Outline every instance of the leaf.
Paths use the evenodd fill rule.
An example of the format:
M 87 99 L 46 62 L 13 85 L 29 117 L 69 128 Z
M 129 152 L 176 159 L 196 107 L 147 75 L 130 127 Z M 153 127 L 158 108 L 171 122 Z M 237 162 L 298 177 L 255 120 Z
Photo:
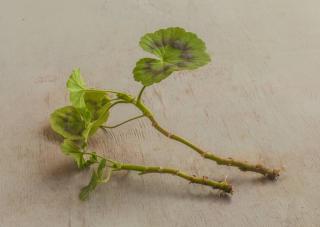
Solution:
M 97 170 L 93 170 L 93 171 L 89 184 L 81 189 L 79 196 L 80 200 L 84 200 L 88 199 L 90 193 L 95 190 L 98 185 L 104 183 L 106 183 L 108 179 L 105 179 L 104 176 L 104 172 L 106 165 L 106 161 L 105 159 L 101 159 Z M 111 174 L 111 173 L 112 172 L 108 173 Z
M 133 72 L 136 81 L 141 81 L 144 86 L 148 86 L 154 83 L 155 83 L 159 82 L 167 77 L 174 71 L 170 65 L 165 63 L 163 63 L 159 60 L 150 58 L 142 58 L 137 62 Z
M 100 117 L 102 108 L 110 101 L 105 91 L 101 90 L 93 89 L 88 89 L 86 86 L 79 69 L 75 69 L 71 74 L 67 83 L 67 87 L 70 92 L 70 100 L 73 106 L 78 109 L 86 123 L 88 124 L 96 120 Z
M 86 86 L 84 81 L 81 75 L 80 70 L 81 69 L 74 69 L 67 82 L 67 87 L 70 93 L 70 101 L 74 107 L 80 108 L 84 108 L 85 106 L 84 97 Z
M 91 117 L 91 121 L 94 121 L 98 119 L 103 113 L 103 109 L 110 101 L 109 97 L 103 92 L 97 90 L 97 91 L 86 92 L 84 96 L 84 100 L 86 108 L 87 108 L 90 113 Z
M 82 137 L 82 133 L 85 129 L 85 123 L 77 109 L 72 106 L 66 106 L 56 110 L 51 114 L 50 119 L 50 123 L 53 130 L 65 138 L 70 139 L 74 139 L 74 140 L 83 138 Z
M 86 140 L 96 132 L 99 128 L 101 126 L 106 122 L 109 116 L 109 110 L 110 104 L 106 103 L 105 105 L 100 108 L 96 110 L 96 113 L 98 118 L 95 120 L 89 123 L 86 128 L 83 132 L 82 134 L 85 139 L 86 137 Z
M 94 170 L 91 177 L 91 179 L 88 185 L 82 188 L 79 195 L 80 200 L 82 200 L 83 201 L 88 199 L 89 195 L 92 191 L 94 191 L 98 184 L 97 175 L 97 174 Z
M 190 70 L 198 68 L 206 64 L 210 61 L 210 58 L 206 51 L 205 43 L 200 39 L 194 33 L 188 32 L 181 28 L 176 27 L 172 28 L 161 29 L 153 33 L 149 33 L 143 36 L 140 41 L 140 46 L 146 51 L 158 57 L 160 59 L 146 58 L 140 59 L 136 64 L 136 66 L 133 71 L 134 77 L 136 81 L 140 81 L 145 87 L 161 81 L 170 75 L 173 71 Z
M 86 161 L 85 161 L 84 157 L 83 152 L 81 152 L 80 148 L 76 145 L 74 141 L 66 139 L 61 145 L 62 152 L 67 155 L 72 157 L 76 163 L 78 167 L 78 168 L 82 168 L 87 167 L 87 165 L 85 166 Z
M 67 82 L 67 86 L 69 90 L 69 91 L 74 92 L 82 90 L 86 88 L 85 82 L 84 81 L 81 75 L 79 67 L 78 69 L 73 70 L 72 74 L 70 76 L 69 80 Z
M 98 162 L 97 156 L 94 151 L 93 154 L 94 155 L 91 155 L 89 159 L 85 160 L 85 155 L 82 151 L 81 147 L 79 146 L 79 142 L 81 143 L 82 141 L 78 141 L 71 140 L 65 139 L 63 143 L 61 145 L 61 149 L 64 154 L 73 158 L 76 163 L 78 167 L 78 168 L 83 169 L 88 167 L 92 165 L 93 164 Z

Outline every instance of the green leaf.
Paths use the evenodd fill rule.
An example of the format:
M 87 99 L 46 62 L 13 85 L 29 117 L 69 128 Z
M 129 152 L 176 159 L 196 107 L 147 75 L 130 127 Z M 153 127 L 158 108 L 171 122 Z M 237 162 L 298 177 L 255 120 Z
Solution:
M 78 109 L 81 114 L 87 125 L 92 125 L 91 123 L 99 119 L 100 115 L 102 114 L 102 110 L 104 106 L 110 102 L 109 98 L 105 91 L 94 89 L 88 89 L 86 86 L 79 69 L 75 69 L 72 73 L 67 83 L 67 87 L 70 92 L 70 100 L 73 106 Z M 107 115 L 105 119 L 107 119 Z
M 82 137 L 82 133 L 85 129 L 85 123 L 82 118 L 78 110 L 72 106 L 65 106 L 65 107 L 58 109 L 51 114 L 50 119 L 51 126 L 53 130 L 65 138 L 70 139 L 74 139 L 74 140 L 83 138 Z
M 90 193 L 95 190 L 98 185 L 107 182 L 107 179 L 104 178 L 104 172 L 106 165 L 106 161 L 105 159 L 101 159 L 97 170 L 93 170 L 93 171 L 89 184 L 81 189 L 79 196 L 80 200 L 84 200 L 88 199 Z M 110 172 L 109 174 L 111 174 Z
M 86 167 L 85 165 L 86 161 L 84 158 L 83 151 L 82 153 L 79 147 L 78 147 L 74 141 L 66 139 L 61 145 L 62 152 L 67 155 L 72 157 L 76 163 L 78 167 L 78 168 L 82 168 Z
M 88 199 L 89 195 L 92 191 L 94 191 L 98 184 L 98 179 L 97 174 L 94 170 L 91 177 L 91 179 L 88 185 L 82 188 L 79 195 L 80 200 L 82 200 L 83 201 Z
M 94 121 L 98 119 L 103 114 L 103 110 L 106 105 L 110 103 L 110 100 L 108 96 L 103 92 L 96 90 L 98 91 L 93 91 L 87 92 L 85 93 L 84 98 L 85 105 L 87 109 L 90 113 L 91 119 L 91 121 Z
M 86 86 L 84 81 L 81 75 L 80 70 L 81 69 L 74 69 L 67 82 L 67 87 L 70 93 L 70 100 L 73 106 L 77 108 L 84 108 L 85 106 L 84 97 Z
M 174 71 L 172 67 L 170 67 L 170 65 L 160 61 L 160 60 L 149 58 L 142 58 L 137 62 L 133 72 L 136 81 L 141 81 L 144 86 L 148 86 L 154 83 L 155 83 L 159 82 L 167 77 Z
M 181 28 L 176 27 L 172 28 L 161 29 L 153 33 L 149 33 L 143 36 L 140 41 L 140 46 L 146 51 L 158 57 L 160 59 L 146 58 L 140 59 L 136 64 L 136 66 L 133 71 L 135 80 L 141 82 L 145 87 L 161 81 L 170 75 L 173 71 L 190 70 L 198 68 L 206 64 L 210 61 L 210 58 L 206 51 L 205 43 L 193 33 L 187 32 Z
M 69 80 L 67 81 L 67 85 L 68 89 L 72 92 L 80 91 L 81 90 L 86 89 L 86 86 L 84 81 L 81 75 L 79 67 L 78 69 L 73 70 L 72 74 L 70 76 Z
M 77 141 L 65 139 L 63 143 L 61 145 L 61 149 L 64 154 L 73 158 L 76 163 L 78 167 L 78 168 L 83 169 L 88 167 L 98 162 L 98 160 L 97 156 L 93 151 L 93 155 L 91 155 L 89 159 L 85 159 L 85 154 L 83 153 L 80 144 L 84 141 Z
M 109 110 L 110 104 L 109 102 L 107 103 L 96 111 L 97 117 L 98 118 L 88 124 L 86 128 L 83 132 L 82 134 L 85 139 L 86 137 L 86 140 L 96 132 L 99 128 L 101 126 L 106 122 L 109 116 Z

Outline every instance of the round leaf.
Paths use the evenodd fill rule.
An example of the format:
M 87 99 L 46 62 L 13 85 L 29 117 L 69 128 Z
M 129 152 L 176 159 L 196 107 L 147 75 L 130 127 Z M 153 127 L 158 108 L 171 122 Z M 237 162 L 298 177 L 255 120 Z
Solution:
M 103 109 L 110 101 L 107 95 L 106 94 L 99 91 L 92 91 L 88 92 L 88 90 L 84 95 L 84 100 L 86 108 L 90 113 L 91 117 L 91 121 L 94 121 L 98 119 L 102 113 Z
M 72 106 L 68 106 L 58 109 L 51 114 L 50 121 L 52 129 L 59 134 L 65 138 L 72 139 L 81 139 L 82 137 L 82 132 L 84 131 L 85 127 L 85 123 L 77 109 Z
M 194 33 L 188 32 L 181 28 L 173 28 L 161 29 L 153 33 L 149 33 L 142 37 L 140 41 L 140 46 L 146 51 L 158 57 L 160 59 L 144 58 L 138 61 L 134 70 L 133 71 L 134 77 L 136 81 L 140 81 L 145 87 L 155 83 L 159 82 L 169 76 L 173 71 L 190 70 L 198 68 L 206 64 L 210 61 L 210 58 L 206 51 L 205 43 L 200 39 Z

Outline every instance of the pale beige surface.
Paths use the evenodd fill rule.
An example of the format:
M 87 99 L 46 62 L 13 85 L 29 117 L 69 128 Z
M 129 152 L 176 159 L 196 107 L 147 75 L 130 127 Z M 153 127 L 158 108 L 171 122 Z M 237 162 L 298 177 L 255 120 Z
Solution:
M 0 0 L 0 152 L 0 226 L 70 227 L 105 226 L 307 226 L 320 226 L 320 185 L 319 180 L 320 154 L 320 1 L 277 0 L 273 1 L 213 1 L 205 0 L 191 1 L 179 0 L 152 1 L 80 0 L 32 1 Z M 188 184 L 184 181 L 169 176 L 125 174 L 115 176 L 109 184 L 99 187 L 89 201 L 82 203 L 77 198 L 79 189 L 88 182 L 90 173 L 77 171 L 70 160 L 61 154 L 57 139 L 48 128 L 48 116 L 52 111 L 68 102 L 65 81 L 73 68 L 80 66 L 89 85 L 135 92 L 141 87 L 132 78 L 131 71 L 137 59 L 145 54 L 137 45 L 141 35 L 165 26 L 180 26 L 197 33 L 205 40 L 214 62 L 197 71 L 180 73 L 145 91 L 145 100 L 156 113 L 157 118 L 164 126 L 206 148 L 216 151 L 222 155 L 266 163 L 272 166 L 285 166 L 286 171 L 276 183 L 261 180 L 256 174 L 244 173 L 203 160 L 184 146 L 174 143 L 153 130 L 147 120 L 140 120 L 126 125 L 105 135 L 101 133 L 94 137 L 93 145 L 97 150 L 120 160 L 147 164 L 175 166 L 192 173 L 203 174 L 216 179 L 223 179 L 226 174 L 235 187 L 235 193 L 230 199 L 220 198 L 219 194 L 204 187 Z M 129 108 L 119 108 L 113 112 L 111 122 L 115 123 L 133 115 L 135 111 Z

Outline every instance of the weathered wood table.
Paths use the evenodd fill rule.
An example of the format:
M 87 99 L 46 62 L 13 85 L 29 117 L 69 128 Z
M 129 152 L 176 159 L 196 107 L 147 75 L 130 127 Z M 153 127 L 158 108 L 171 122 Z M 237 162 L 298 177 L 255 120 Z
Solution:
M 0 152 L 0 226 L 8 227 L 15 226 L 51 227 L 130 226 L 319 226 L 320 218 L 320 154 L 320 1 L 285 0 L 281 1 L 219 1 L 213 0 L 189 1 L 107 0 L 33 1 L 1 0 L 0 5 Z M 286 168 L 277 182 L 270 182 L 253 173 L 243 173 L 233 168 L 218 166 L 214 163 L 203 159 L 189 149 L 162 136 L 151 127 L 148 121 L 142 119 L 109 131 L 107 135 L 101 132 L 95 136 L 91 145 L 102 153 L 119 160 L 142 164 L 173 166 L 192 173 L 223 180 L 226 176 L 234 186 L 235 192 L 232 197 L 225 197 L 203 186 L 191 185 L 182 180 L 166 175 L 150 175 L 140 176 L 135 173 L 124 173 L 115 175 L 109 184 L 99 187 L 89 201 L 81 202 L 78 198 L 79 189 L 87 183 L 90 177 L 90 171 L 78 171 L 70 159 L 61 153 L 59 147 L 60 140 L 50 129 L 48 121 L 49 114 L 55 109 L 68 103 L 68 94 L 64 85 L 72 69 L 80 66 L 89 85 L 104 88 L 113 88 L 135 93 L 141 86 L 133 80 L 131 71 L 137 59 L 146 55 L 137 45 L 142 34 L 169 26 L 180 26 L 197 33 L 207 44 L 208 51 L 213 57 L 213 62 L 197 71 L 178 73 L 163 82 L 146 90 L 144 99 L 151 107 L 162 125 L 204 147 L 221 155 Z M 111 123 L 116 123 L 135 114 L 137 110 L 127 107 L 120 107 L 112 113 Z

